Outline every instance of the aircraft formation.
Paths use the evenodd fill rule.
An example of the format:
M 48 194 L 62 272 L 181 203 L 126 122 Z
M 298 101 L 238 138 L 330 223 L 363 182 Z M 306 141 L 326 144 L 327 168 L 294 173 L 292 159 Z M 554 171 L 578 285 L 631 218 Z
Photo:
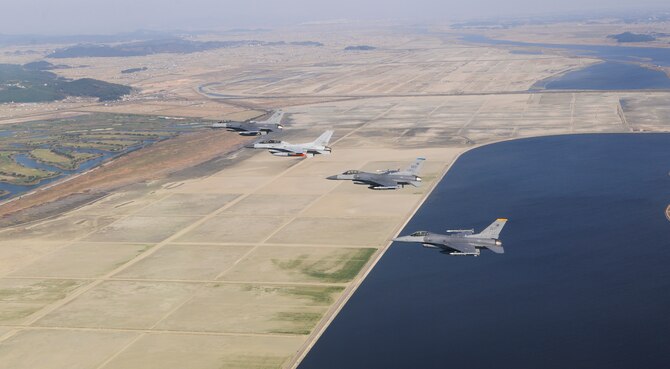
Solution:
M 444 254 L 460 256 L 479 256 L 482 249 L 487 249 L 498 254 L 504 253 L 502 242 L 498 237 L 508 219 L 499 218 L 481 232 L 474 234 L 474 229 L 458 230 L 447 230 L 445 235 L 426 231 L 418 231 L 406 236 L 395 237 L 393 241 L 398 242 L 421 243 L 424 247 L 441 249 Z M 426 159 L 420 156 L 405 169 L 387 169 L 374 172 L 366 172 L 358 170 L 348 170 L 340 174 L 329 176 L 328 180 L 349 180 L 356 184 L 367 185 L 369 189 L 378 190 L 397 190 L 409 185 L 416 187 L 420 186 L 422 180 L 419 173 Z M 312 142 L 294 144 L 276 139 L 266 139 L 257 141 L 245 147 L 255 149 L 263 149 L 276 156 L 309 158 L 321 154 L 329 154 L 333 151 L 328 145 L 335 131 L 327 130 Z M 211 125 L 213 129 L 221 128 L 232 131 L 244 136 L 259 136 L 280 133 L 283 129 L 281 122 L 284 115 L 284 111 L 276 110 L 271 117 L 264 121 L 226 122 L 218 122 Z

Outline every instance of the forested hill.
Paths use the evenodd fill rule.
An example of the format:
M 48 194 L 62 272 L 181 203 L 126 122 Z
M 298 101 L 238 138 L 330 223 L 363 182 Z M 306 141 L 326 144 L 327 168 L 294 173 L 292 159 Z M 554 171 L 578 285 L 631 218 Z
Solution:
M 51 72 L 34 68 L 34 63 L 28 65 L 8 64 L 0 64 L 0 103 L 13 102 L 17 103 L 34 102 L 45 102 L 61 100 L 69 96 L 88 97 L 94 97 L 102 101 L 116 100 L 133 91 L 131 87 L 89 78 L 85 78 L 74 80 L 65 79 Z

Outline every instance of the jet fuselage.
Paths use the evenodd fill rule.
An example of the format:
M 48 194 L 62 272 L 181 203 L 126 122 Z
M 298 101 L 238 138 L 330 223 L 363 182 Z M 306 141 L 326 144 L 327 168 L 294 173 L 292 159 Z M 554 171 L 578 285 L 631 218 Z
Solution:
M 452 255 L 466 255 L 479 256 L 481 249 L 488 249 L 498 254 L 504 253 L 502 242 L 498 237 L 507 220 L 504 218 L 497 219 L 481 232 L 475 234 L 473 230 L 457 230 L 447 231 L 449 234 L 441 234 L 425 231 L 418 231 L 406 236 L 397 237 L 393 241 L 401 242 L 418 243 L 422 244 L 426 247 L 442 249 L 444 253 Z

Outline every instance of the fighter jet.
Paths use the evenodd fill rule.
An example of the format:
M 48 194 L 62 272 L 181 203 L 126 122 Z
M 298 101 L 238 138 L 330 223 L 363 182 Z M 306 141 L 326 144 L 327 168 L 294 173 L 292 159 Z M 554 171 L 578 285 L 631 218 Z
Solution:
M 212 123 L 211 128 L 224 128 L 238 133 L 243 136 L 258 136 L 281 131 L 284 127 L 280 124 L 284 114 L 284 112 L 278 109 L 270 118 L 264 121 L 254 121 L 254 120 L 243 122 L 232 122 L 234 121 Z
M 318 154 L 330 154 L 332 150 L 327 146 L 334 132 L 329 130 L 325 132 L 314 141 L 313 142 L 298 144 L 293 144 L 283 141 L 273 139 L 260 141 L 249 146 L 248 147 L 256 149 L 267 149 L 272 154 L 276 156 L 299 157 L 312 157 Z
M 505 252 L 502 246 L 502 241 L 497 238 L 508 219 L 501 218 L 496 220 L 480 233 L 474 234 L 474 229 L 460 230 L 448 230 L 446 234 L 438 234 L 425 231 L 418 231 L 406 236 L 397 237 L 392 241 L 405 242 L 422 243 L 425 247 L 442 249 L 442 253 L 453 255 L 480 256 L 480 249 L 486 248 L 496 253 L 501 254 Z
M 345 171 L 344 173 L 327 177 L 330 180 L 351 180 L 356 184 L 364 184 L 369 186 L 368 188 L 375 190 L 393 190 L 404 187 L 406 185 L 411 185 L 417 188 L 421 183 L 421 178 L 417 175 L 422 166 L 425 158 L 419 157 L 410 166 L 403 170 L 385 170 L 374 173 L 352 170 Z

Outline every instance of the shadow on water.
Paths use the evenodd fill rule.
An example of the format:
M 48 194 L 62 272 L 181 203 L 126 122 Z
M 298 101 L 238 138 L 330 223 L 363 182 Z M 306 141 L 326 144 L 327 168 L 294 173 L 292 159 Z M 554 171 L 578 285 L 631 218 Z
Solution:
M 472 150 L 460 158 L 400 234 L 421 230 L 443 231 L 448 228 L 483 228 L 498 216 L 511 219 L 501 235 L 507 253 L 499 255 L 488 252 L 479 257 L 451 257 L 413 244 L 393 244 L 300 365 L 300 369 L 381 368 L 665 368 L 670 358 L 670 314 L 670 225 L 663 213 L 670 200 L 670 134 L 613 134 L 545 137 L 499 143 Z

